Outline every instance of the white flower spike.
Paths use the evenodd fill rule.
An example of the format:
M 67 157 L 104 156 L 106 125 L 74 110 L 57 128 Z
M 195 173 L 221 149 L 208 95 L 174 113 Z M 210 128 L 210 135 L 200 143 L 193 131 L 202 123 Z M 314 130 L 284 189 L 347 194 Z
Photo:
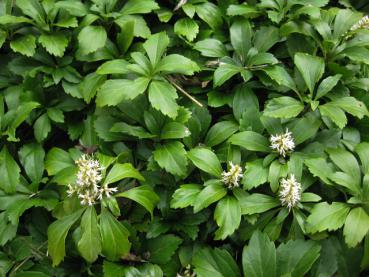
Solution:
M 222 181 L 228 188 L 232 189 L 235 187 L 239 187 L 239 182 L 240 180 L 243 176 L 242 172 L 242 168 L 238 165 L 234 165 L 231 161 L 229 164 L 230 166 L 230 170 L 228 171 L 223 171 L 222 174 Z
M 360 29 L 369 29 L 369 16 L 367 15 L 362 18 L 355 24 L 350 28 L 350 31 L 354 31 Z
M 99 184 L 102 179 L 102 175 L 101 172 L 103 168 L 100 165 L 99 161 L 92 156 L 86 155 L 82 155 L 80 159 L 75 162 L 78 167 L 78 171 L 76 177 L 76 184 L 69 184 L 67 192 L 69 197 L 76 194 L 79 199 L 81 204 L 90 206 L 96 203 L 97 199 L 101 200 L 104 194 L 106 197 L 110 197 L 112 193 L 116 192 L 118 188 L 110 188 L 107 186 L 100 187 Z
M 290 174 L 290 178 L 283 178 L 280 183 L 280 188 L 279 195 L 282 206 L 286 206 L 290 209 L 298 204 L 301 199 L 301 185 L 295 178 L 294 174 Z
M 287 153 L 289 153 L 293 151 L 295 147 L 294 138 L 293 140 L 292 133 L 288 131 L 288 129 L 285 130 L 287 131 L 283 134 L 272 135 L 270 138 L 271 146 L 272 149 L 277 151 L 281 156 L 285 157 Z

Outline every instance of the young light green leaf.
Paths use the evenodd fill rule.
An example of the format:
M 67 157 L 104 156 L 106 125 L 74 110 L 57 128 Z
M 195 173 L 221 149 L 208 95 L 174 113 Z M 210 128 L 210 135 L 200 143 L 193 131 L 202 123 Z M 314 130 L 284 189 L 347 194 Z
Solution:
M 290 118 L 298 116 L 303 110 L 304 109 L 304 105 L 299 101 L 291 97 L 285 96 L 282 97 L 274 98 L 268 102 L 264 111 L 264 115 L 269 117 L 280 118 Z
M 197 196 L 193 204 L 194 208 L 194 212 L 196 213 L 212 204 L 213 203 L 223 198 L 227 193 L 227 191 L 223 184 L 219 182 L 215 182 L 211 184 L 206 186 Z
M 195 166 L 207 173 L 216 177 L 219 178 L 221 177 L 222 169 L 221 165 L 217 156 L 211 150 L 204 148 L 193 148 L 192 150 L 187 153 L 187 157 L 193 162 Z
M 34 182 L 40 182 L 42 178 L 44 170 L 44 164 L 45 152 L 41 145 L 34 143 L 30 143 L 32 144 L 27 144 L 22 147 L 19 151 L 19 154 L 20 160 L 26 172 L 28 177 Z
M 276 251 L 274 243 L 270 241 L 267 235 L 258 230 L 253 233 L 248 245 L 245 245 L 242 254 L 242 264 L 243 268 L 244 276 L 257 277 L 275 277 L 277 272 L 276 257 Z
M 145 180 L 144 177 L 140 174 L 138 170 L 134 168 L 132 164 L 128 163 L 120 164 L 117 163 L 113 165 L 113 166 L 109 171 L 105 179 L 103 184 L 106 185 L 117 182 L 125 178 L 134 178 L 138 180 L 143 181 Z
M 231 144 L 240 146 L 248 150 L 253 151 L 267 152 L 271 152 L 270 143 L 268 139 L 258 133 L 251 131 L 243 131 L 245 132 L 240 132 L 233 135 L 229 140 Z
M 151 187 L 150 187 L 146 185 L 143 186 L 135 187 L 126 191 L 125 191 L 114 196 L 119 197 L 124 197 L 132 200 L 138 203 L 143 206 L 146 210 L 150 212 L 152 218 L 153 216 L 153 212 L 154 208 L 158 202 L 159 198 L 157 194 L 151 189 Z
M 53 147 L 48 153 L 46 157 L 45 166 L 46 169 L 49 175 L 54 175 L 61 171 L 62 170 L 68 167 L 74 166 L 74 162 L 73 160 L 67 152 L 59 148 L 55 147 Z
M 331 205 L 326 202 L 322 202 L 315 205 L 311 211 L 310 215 L 307 219 L 307 231 L 310 233 L 320 232 L 326 230 L 331 231 L 336 230 L 342 227 L 350 210 L 350 208 L 347 204 L 338 202 L 333 202 Z
M 369 217 L 367 213 L 363 208 L 359 207 L 358 207 L 351 210 L 346 219 L 344 227 L 343 232 L 345 239 L 345 241 L 349 247 L 354 247 L 359 243 L 360 243 L 367 233 L 368 233 L 369 229 Z
M 78 243 L 78 250 L 83 258 L 87 261 L 91 263 L 95 261 L 100 253 L 102 249 L 101 238 L 97 222 L 97 217 L 95 209 L 92 205 L 86 209 L 83 215 L 81 221 L 81 238 Z
M 101 235 L 102 253 L 110 260 L 118 260 L 125 255 L 128 254 L 131 246 L 131 244 L 128 239 L 129 231 L 125 228 L 123 224 L 118 221 L 107 209 L 102 209 L 99 223 Z
M 8 151 L 7 147 L 4 145 L 1 152 L 0 153 L 0 188 L 6 192 L 9 193 L 13 193 L 16 191 L 16 187 L 19 183 L 20 173 L 20 169 L 18 165 L 11 155 Z
M 143 44 L 143 46 L 154 68 L 156 64 L 157 64 L 164 53 L 169 43 L 169 38 L 165 32 L 161 32 L 150 36 L 148 40 Z
M 34 36 L 32 35 L 23 35 L 23 36 L 16 38 L 18 39 L 14 39 L 10 42 L 10 46 L 13 51 L 29 57 L 33 56 L 35 54 L 36 44 L 36 40 Z
M 193 41 L 196 37 L 199 31 L 199 27 L 195 20 L 194 20 L 190 18 L 180 18 L 174 25 L 174 32 L 178 35 L 184 36 L 189 41 Z
M 280 206 L 280 204 L 279 200 L 275 198 L 268 195 L 256 193 L 254 193 L 244 198 L 246 199 L 239 204 L 241 204 L 241 208 L 242 214 L 246 214 L 250 215 L 258 213 L 262 213 L 275 207 Z
M 219 228 L 215 233 L 215 240 L 224 240 L 228 236 L 232 235 L 239 226 L 241 221 L 241 208 L 239 202 L 235 197 L 231 196 L 226 196 L 219 201 L 215 209 L 214 218 Z
M 191 75 L 200 70 L 200 69 L 196 63 L 190 59 L 181 55 L 175 54 L 170 54 L 172 55 L 168 55 L 161 59 L 155 68 L 156 71 L 161 72 L 168 74 L 179 73 L 177 74 Z
M 66 36 L 61 34 L 43 34 L 39 37 L 39 41 L 42 46 L 46 49 L 46 51 L 53 55 L 58 57 L 62 57 L 65 51 L 68 44 L 68 40 Z
M 200 185 L 192 184 L 185 184 L 180 186 L 180 188 L 176 190 L 172 196 L 172 199 L 170 203 L 171 208 L 177 209 L 180 208 L 184 208 L 193 204 L 202 187 Z
M 175 89 L 172 85 L 167 82 L 163 81 L 159 81 L 153 80 L 149 87 L 149 100 L 154 109 L 161 111 L 164 114 L 174 119 L 177 116 L 179 107 L 175 100 L 178 96 Z
M 296 53 L 294 59 L 295 64 L 302 76 L 311 94 L 313 94 L 315 86 L 323 75 L 325 68 L 324 60 L 322 58 L 304 53 Z
M 207 146 L 212 147 L 219 144 L 223 142 L 227 139 L 239 129 L 239 126 L 233 121 L 222 121 L 213 125 L 209 130 L 204 141 Z
M 91 26 L 91 25 L 83 28 L 78 35 L 78 39 L 80 51 L 85 55 L 93 52 L 101 48 L 105 45 L 107 38 L 107 34 L 105 28 L 101 26 Z
M 163 168 L 170 173 L 179 176 L 185 176 L 187 169 L 187 163 L 186 152 L 184 148 L 183 144 L 178 141 L 170 141 L 158 146 L 156 150 L 152 153 L 155 160 L 159 165 L 159 166 Z
M 80 209 L 72 214 L 59 219 L 51 224 L 48 228 L 47 235 L 48 233 L 48 252 L 51 257 L 53 262 L 53 266 L 57 266 L 64 259 L 65 253 L 65 240 L 69 230 L 76 221 L 80 218 L 82 214 L 85 210 L 86 209 Z

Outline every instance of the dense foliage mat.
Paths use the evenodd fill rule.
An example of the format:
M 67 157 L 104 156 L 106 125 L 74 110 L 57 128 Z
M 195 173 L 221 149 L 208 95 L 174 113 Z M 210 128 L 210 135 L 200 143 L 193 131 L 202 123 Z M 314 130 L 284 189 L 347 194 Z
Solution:
M 364 15 L 369 6 L 366 1 L 290 0 L 211 1 L 203 0 L 0 0 L 0 228 L 0 276 L 107 276 L 173 276 L 226 277 L 249 276 L 365 276 L 369 267 L 369 65 L 369 17 Z

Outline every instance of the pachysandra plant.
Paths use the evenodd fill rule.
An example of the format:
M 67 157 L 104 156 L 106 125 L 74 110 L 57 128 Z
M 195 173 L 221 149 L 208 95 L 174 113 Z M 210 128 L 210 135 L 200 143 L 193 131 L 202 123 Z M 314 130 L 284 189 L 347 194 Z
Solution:
M 254 0 L 250 1 L 174 0 L 1 0 L 0 8 L 0 276 L 97 276 L 112 277 L 135 276 L 225 276 L 229 277 L 328 276 L 367 276 L 369 271 L 369 111 L 369 4 L 364 0 Z

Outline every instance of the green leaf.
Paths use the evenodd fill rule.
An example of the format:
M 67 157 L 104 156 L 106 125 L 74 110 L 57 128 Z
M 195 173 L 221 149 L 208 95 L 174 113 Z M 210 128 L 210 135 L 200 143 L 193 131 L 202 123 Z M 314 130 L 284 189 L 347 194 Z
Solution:
M 231 196 L 226 196 L 218 202 L 214 214 L 214 218 L 219 228 L 215 233 L 215 240 L 224 240 L 228 236 L 232 235 L 239 226 L 241 221 L 241 210 L 240 205 L 238 201 L 235 197 Z
M 222 169 L 221 165 L 217 156 L 211 150 L 204 148 L 193 148 L 187 153 L 187 157 L 193 162 L 195 166 L 207 173 L 216 177 L 219 178 L 221 177 Z
M 257 277 L 275 277 L 277 268 L 276 261 L 276 251 L 274 243 L 270 241 L 267 235 L 262 233 L 258 230 L 253 233 L 253 234 L 249 242 L 249 244 L 244 247 L 242 254 L 242 264 L 243 268 L 244 276 Z
M 82 54 L 85 55 L 94 52 L 99 49 L 103 47 L 104 47 L 105 44 L 107 39 L 107 34 L 105 29 L 101 26 L 86 26 L 79 32 L 78 36 L 79 48 Z
M 218 87 L 220 86 L 232 77 L 237 74 L 241 72 L 243 69 L 241 66 L 229 63 L 224 62 L 223 61 L 215 71 L 214 73 L 213 84 L 214 87 Z
M 176 54 L 173 54 L 166 56 L 162 59 L 160 61 L 155 68 L 156 71 L 160 71 L 165 73 L 168 74 L 177 73 L 187 75 L 192 75 L 196 72 L 200 70 L 200 69 L 196 63 L 190 59 L 187 58 L 181 55 Z
M 327 151 L 331 160 L 344 172 L 350 176 L 351 176 L 353 185 L 354 186 L 353 190 L 358 192 L 360 191 L 361 177 L 361 171 L 358 163 L 354 155 L 349 152 L 345 150 L 340 148 L 335 148 L 337 149 L 327 149 Z
M 143 176 L 140 174 L 138 170 L 133 167 L 131 163 L 119 164 L 118 163 L 113 165 L 113 166 L 109 171 L 105 179 L 103 184 L 106 185 L 117 182 L 125 178 L 134 178 L 138 180 L 143 181 L 145 180 Z
M 107 77 L 99 75 L 95 73 L 91 73 L 86 76 L 80 84 L 79 86 L 81 90 L 82 96 L 86 103 L 90 103 L 91 99 L 95 96 L 97 91 L 105 81 Z
M 291 240 L 286 243 L 279 246 L 277 250 L 277 259 L 278 269 L 277 276 L 289 276 L 294 277 L 305 276 L 311 268 L 315 261 L 319 258 L 321 246 L 316 242 L 311 240 L 307 241 L 301 240 Z
M 197 196 L 201 190 L 201 186 L 194 184 L 185 184 L 180 186 L 180 188 L 176 190 L 172 196 L 172 198 L 170 204 L 171 208 L 177 209 L 180 208 L 184 208 L 193 204 Z
M 116 132 L 127 134 L 135 137 L 142 138 L 152 138 L 156 136 L 147 132 L 143 127 L 139 126 L 133 126 L 128 124 L 124 122 L 118 122 L 113 125 L 113 127 L 109 131 Z
M 97 94 L 96 102 L 97 106 L 101 107 L 106 106 L 116 106 L 124 100 L 131 100 L 135 98 L 139 95 L 145 92 L 150 80 L 145 77 L 140 77 L 132 81 L 133 80 L 123 79 L 107 80 L 100 88 Z
M 179 107 L 175 100 L 178 96 L 174 87 L 170 84 L 164 81 L 159 81 L 153 80 L 149 87 L 149 100 L 152 106 L 157 110 L 161 111 L 163 114 L 168 116 L 173 119 L 177 117 Z
M 197 7 L 196 8 L 196 12 L 199 17 L 204 21 L 213 29 L 216 29 L 223 23 L 222 16 L 220 9 L 214 4 L 210 2 L 206 2 L 195 6 Z
M 36 40 L 34 36 L 32 35 L 26 35 L 19 37 L 16 39 L 11 40 L 10 45 L 11 49 L 15 52 L 17 52 L 23 55 L 30 57 L 34 55 L 35 54 L 36 44 Z
M 268 176 L 268 168 L 264 167 L 263 164 L 263 160 L 261 159 L 256 159 L 258 160 L 251 161 L 246 163 L 246 169 L 244 173 L 244 175 L 242 179 L 242 185 L 243 183 L 245 190 L 249 190 L 267 182 Z
M 199 51 L 200 51 L 202 55 L 206 57 L 210 57 L 221 58 L 228 55 L 228 54 L 227 50 L 222 42 L 216 39 L 205 39 L 200 41 L 199 41 L 195 44 L 194 48 Z
M 325 116 L 332 120 L 340 129 L 342 129 L 346 126 L 347 122 L 347 118 L 343 110 L 330 102 L 329 103 L 319 106 L 319 110 L 322 116 Z
M 329 103 L 340 108 L 352 115 L 357 117 L 361 119 L 369 114 L 367 108 L 363 102 L 357 100 L 356 98 L 352 97 L 341 97 Z
M 65 240 L 69 230 L 72 226 L 81 216 L 85 209 L 80 209 L 72 214 L 59 219 L 51 224 L 48 228 L 48 252 L 51 257 L 53 262 L 53 266 L 57 266 L 64 259 L 65 253 Z
M 338 202 L 333 202 L 330 206 L 327 202 L 323 202 L 315 205 L 311 211 L 310 215 L 307 219 L 307 231 L 310 233 L 320 232 L 326 230 L 331 231 L 336 230 L 342 227 L 350 210 L 350 208 L 347 204 Z
M 297 89 L 294 81 L 284 67 L 278 66 L 271 66 L 273 67 L 262 68 L 261 70 L 263 71 L 273 80 L 279 85 L 284 86 L 293 90 L 293 91 L 297 91 Z
M 187 169 L 187 163 L 186 152 L 184 148 L 183 144 L 178 141 L 171 141 L 157 146 L 157 149 L 153 152 L 153 156 L 156 162 L 169 173 L 179 176 L 185 176 Z
M 268 50 L 280 40 L 279 31 L 279 29 L 273 26 L 261 26 L 259 30 L 255 32 L 254 39 L 254 46 L 257 50 L 258 48 L 259 53 L 268 51 Z
M 62 57 L 63 56 L 65 51 L 68 44 L 68 40 L 65 35 L 59 34 L 51 34 L 53 35 L 47 34 L 44 34 L 40 35 L 39 40 L 40 44 L 51 54 L 58 57 Z
M 195 268 L 194 270 L 198 276 L 227 277 L 241 277 L 238 266 L 232 257 L 227 250 L 223 249 L 215 248 L 214 249 L 208 248 L 203 248 L 197 251 L 196 251 L 193 257 L 192 262 Z
M 258 133 L 251 131 L 243 131 L 245 132 L 240 132 L 233 135 L 229 140 L 231 144 L 240 146 L 248 150 L 253 151 L 267 152 L 271 152 L 270 144 L 268 139 Z
M 227 193 L 227 191 L 223 184 L 219 182 L 215 182 L 211 184 L 206 186 L 197 196 L 193 204 L 194 208 L 194 212 L 196 213 L 212 204 L 213 203 L 223 198 Z
M 160 138 L 161 139 L 177 139 L 186 137 L 190 134 L 187 133 L 189 132 L 188 128 L 184 125 L 180 123 L 176 122 L 167 122 L 163 127 L 161 131 Z
M 169 38 L 165 32 L 161 32 L 150 36 L 148 40 L 143 44 L 143 46 L 154 68 L 156 64 L 157 64 L 164 53 L 169 43 Z
M 213 125 L 209 130 L 204 141 L 207 146 L 212 147 L 219 144 L 223 142 L 227 139 L 239 129 L 239 126 L 233 121 L 222 121 Z
M 238 19 L 234 21 L 230 28 L 230 35 L 231 43 L 235 51 L 239 56 L 241 60 L 241 61 L 245 62 L 248 52 L 251 47 L 252 30 L 251 27 L 250 23 L 247 19 L 243 18 L 242 19 Z
M 45 12 L 39 1 L 35 0 L 18 0 L 16 3 L 17 7 L 19 7 L 25 15 L 27 15 L 36 21 L 38 24 L 43 25 L 45 22 Z
M 83 215 L 81 221 L 81 238 L 78 243 L 78 250 L 82 257 L 87 261 L 91 263 L 95 261 L 100 253 L 102 249 L 100 233 L 98 228 L 97 221 L 97 217 L 95 209 L 92 205 L 86 209 Z
M 316 100 L 324 96 L 332 90 L 337 84 L 340 79 L 341 79 L 342 75 L 338 74 L 336 75 L 327 77 L 321 82 L 317 90 L 316 97 L 315 95 L 315 100 Z
M 49 175 L 51 176 L 56 174 L 62 170 L 68 167 L 74 166 L 74 162 L 73 160 L 67 152 L 59 148 L 53 147 L 48 153 L 46 157 L 45 163 L 45 167 Z
M 20 173 L 20 169 L 16 162 L 12 157 L 8 151 L 7 147 L 3 146 L 2 150 L 0 153 L 0 188 L 6 192 L 9 193 L 13 193 L 16 191 L 16 187 L 19 183 Z
M 44 164 L 45 152 L 41 145 L 34 143 L 30 144 L 27 144 L 22 147 L 19 151 L 19 155 L 21 163 L 26 171 L 27 175 L 32 181 L 37 183 L 41 181 L 43 175 L 44 169 Z
M 354 12 L 348 9 L 340 9 L 337 14 L 335 19 L 333 31 L 334 31 L 334 38 L 338 38 L 343 35 L 356 23 L 361 19 L 361 14 L 359 13 Z
M 264 115 L 269 117 L 278 118 L 290 118 L 298 116 L 303 110 L 304 109 L 304 105 L 299 101 L 291 97 L 285 96 L 281 97 L 271 99 L 273 100 L 268 101 L 266 107 L 264 111 Z
M 115 195 L 117 197 L 124 197 L 132 200 L 138 203 L 143 206 L 146 210 L 150 212 L 152 218 L 153 216 L 153 212 L 154 208 L 159 201 L 159 197 L 158 196 L 149 186 L 145 185 L 143 186 L 135 187 L 126 191 L 123 192 Z
M 324 61 L 322 58 L 304 53 L 296 53 L 294 59 L 295 64 L 302 76 L 311 94 L 313 94 L 315 86 L 323 75 L 325 67 Z
M 174 25 L 174 32 L 178 35 L 186 37 L 187 40 L 189 41 L 193 41 L 196 37 L 199 31 L 199 27 L 195 20 L 194 20 L 190 18 L 180 18 Z
M 153 0 L 128 0 L 124 6 L 121 11 L 121 14 L 125 15 L 130 14 L 143 14 L 150 13 L 152 10 L 159 9 L 159 5 Z
M 34 126 L 34 135 L 37 141 L 40 142 L 44 141 L 47 137 L 51 130 L 51 126 L 49 118 L 45 112 L 43 115 L 42 115 L 35 121 Z
M 5 31 L 1 30 L 0 31 L 0 48 L 1 48 L 5 41 L 7 37 L 7 33 Z
M 258 213 L 262 213 L 275 207 L 280 206 L 280 202 L 277 199 L 270 196 L 264 194 L 254 193 L 252 194 L 247 196 L 240 204 L 241 204 L 241 208 L 242 214 L 249 214 L 249 215 Z
M 346 219 L 345 224 L 343 231 L 344 237 L 345 237 L 345 241 L 349 247 L 354 247 L 359 243 L 360 243 L 367 233 L 368 233 L 369 229 L 369 217 L 365 210 L 360 207 L 358 207 L 351 210 Z
M 125 60 L 123 59 L 113 59 L 115 60 L 108 61 L 99 66 L 96 71 L 96 74 L 125 74 L 129 73 L 129 71 L 126 66 L 130 64 Z
M 99 223 L 101 235 L 102 254 L 110 260 L 116 261 L 117 260 L 129 253 L 130 248 L 131 244 L 128 239 L 129 231 L 106 209 L 102 209 Z
M 162 235 L 158 237 L 153 239 L 147 240 L 146 245 L 147 250 L 150 254 L 150 259 L 149 257 L 150 262 L 161 264 L 165 264 L 170 261 L 171 257 L 172 257 L 179 246 L 182 242 L 182 239 L 174 235 L 168 234 L 166 235 Z
M 369 172 L 369 143 L 367 142 L 362 142 L 358 144 L 357 144 L 355 148 L 356 153 L 357 153 L 360 158 L 361 163 L 363 172 L 364 174 L 368 174 Z
M 321 124 L 321 122 L 318 118 L 311 116 L 306 116 L 304 117 L 296 120 L 296 124 L 290 129 L 293 135 L 293 138 L 296 145 L 300 144 L 313 137 L 317 134 L 317 130 L 318 131 Z
M 331 167 L 324 158 L 311 158 L 313 159 L 308 159 L 304 161 L 305 164 L 313 175 L 313 176 L 318 177 L 326 184 L 330 184 L 329 178 L 333 173 L 332 165 Z

